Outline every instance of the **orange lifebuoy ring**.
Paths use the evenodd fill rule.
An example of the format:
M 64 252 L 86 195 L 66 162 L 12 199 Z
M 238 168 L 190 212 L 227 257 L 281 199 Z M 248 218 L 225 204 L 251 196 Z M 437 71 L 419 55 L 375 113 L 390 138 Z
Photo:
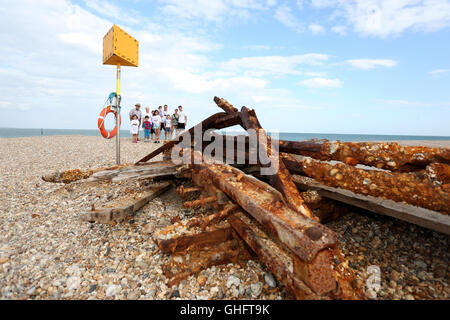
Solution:
M 117 131 L 117 127 L 115 126 L 113 130 L 109 132 L 105 130 L 104 124 L 104 120 L 107 114 L 111 112 L 113 112 L 116 118 L 117 116 L 117 112 L 112 110 L 110 105 L 109 105 L 103 109 L 102 110 L 98 118 L 98 127 L 102 136 L 107 139 L 111 139 L 112 138 L 116 135 Z M 121 123 L 121 118 L 119 114 L 120 125 Z

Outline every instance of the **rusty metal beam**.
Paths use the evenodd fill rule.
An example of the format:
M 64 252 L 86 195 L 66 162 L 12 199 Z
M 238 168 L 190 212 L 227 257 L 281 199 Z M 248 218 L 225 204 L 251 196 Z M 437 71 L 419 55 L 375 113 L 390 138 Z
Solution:
M 400 171 L 405 172 L 422 170 L 429 164 L 434 162 L 450 164 L 450 148 L 434 148 L 418 146 L 403 146 L 396 142 L 342 142 L 338 141 L 332 142 L 325 140 L 321 144 L 321 151 L 316 150 L 306 151 L 293 149 L 285 152 L 298 154 L 311 157 L 320 160 L 337 160 L 351 165 L 362 164 L 392 171 Z
M 200 176 L 196 180 L 204 184 L 213 184 L 225 193 L 273 234 L 277 237 L 304 261 L 310 261 L 316 256 L 318 252 L 326 248 L 335 247 L 337 243 L 336 234 L 321 224 L 298 213 L 285 203 L 283 196 L 276 190 L 265 183 L 251 176 L 245 174 L 241 171 L 228 165 L 218 163 L 212 164 L 202 163 L 204 164 L 194 166 L 193 176 Z
M 204 230 L 210 225 L 213 223 L 219 222 L 219 221 L 223 220 L 231 214 L 241 209 L 238 205 L 237 205 L 230 203 L 230 204 L 224 207 L 221 211 L 208 215 L 205 217 L 199 217 L 190 219 L 186 226 L 189 228 L 195 227 L 199 227 L 203 230 Z
M 264 165 L 269 167 L 275 163 L 278 163 L 278 171 L 271 176 L 270 179 L 271 185 L 282 193 L 291 207 L 296 211 L 311 219 L 318 220 L 304 204 L 300 194 L 283 162 L 278 159 L 279 155 L 271 151 L 271 141 L 262 127 L 254 111 L 244 107 L 241 108 L 241 126 L 246 130 L 250 129 L 255 130 L 257 137 L 257 148 L 267 155 L 269 163 Z M 236 113 L 234 107 L 224 99 L 222 99 L 215 97 L 214 101 L 228 113 L 232 112 Z
M 238 109 L 233 106 L 226 100 L 215 96 L 214 98 L 214 102 L 222 109 L 227 113 L 239 112 L 238 111 Z
M 336 250 L 325 249 L 319 252 L 312 261 L 306 263 L 284 247 L 278 240 L 268 236 L 258 223 L 249 218 L 246 214 L 238 212 L 227 219 L 231 225 L 258 256 L 279 281 L 283 283 L 290 292 L 298 299 L 364 299 L 364 295 L 359 288 L 353 288 L 350 283 L 353 281 L 353 275 L 345 277 L 340 270 L 333 265 Z
M 247 107 L 242 107 L 241 111 L 243 127 L 247 130 L 252 129 L 256 131 L 258 142 L 258 148 L 268 155 L 270 162 L 267 166 L 269 166 L 276 161 L 278 164 L 278 171 L 269 178 L 272 186 L 282 193 L 293 209 L 311 219 L 317 219 L 305 204 L 295 185 L 289 172 L 283 162 L 284 161 L 279 161 L 279 154 L 271 151 L 271 142 L 270 138 L 262 128 L 253 110 L 249 110 Z
M 195 250 L 190 251 L 188 255 L 173 255 L 167 264 L 163 266 L 163 274 L 169 279 L 168 286 L 171 287 L 177 284 L 182 280 L 205 269 L 209 268 L 216 265 L 221 265 L 231 263 L 239 263 L 241 264 L 252 258 L 252 256 L 243 240 L 236 236 L 229 240 L 223 241 L 210 246 L 196 247 Z
M 152 237 L 162 252 L 165 253 L 186 252 L 195 248 L 213 245 L 229 240 L 233 238 L 232 230 L 229 225 L 225 224 L 218 227 L 212 227 L 206 231 L 202 230 L 195 230 L 190 228 L 190 221 L 185 221 L 181 222 L 177 222 L 165 228 L 156 231 Z
M 367 195 L 389 199 L 399 202 L 405 202 L 420 207 L 432 210 L 448 215 L 450 214 L 450 184 L 436 185 L 427 178 L 423 178 L 423 174 L 392 172 L 373 170 L 364 170 L 340 163 L 333 165 L 309 158 L 297 162 L 304 174 L 327 186 L 346 189 L 359 194 Z

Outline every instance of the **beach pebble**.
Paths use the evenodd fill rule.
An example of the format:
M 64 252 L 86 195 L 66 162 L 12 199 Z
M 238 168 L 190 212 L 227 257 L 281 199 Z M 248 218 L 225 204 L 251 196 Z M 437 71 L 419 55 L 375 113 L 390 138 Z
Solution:
M 276 288 L 277 286 L 277 285 L 276 281 L 271 273 L 265 273 L 264 278 L 265 282 L 268 286 L 270 288 Z
M 120 286 L 112 284 L 107 286 L 105 293 L 107 297 L 111 297 L 116 295 L 121 292 L 119 291 L 121 290 Z
M 236 287 L 238 287 L 240 283 L 240 279 L 237 277 L 233 275 L 232 275 L 228 277 L 226 285 L 228 289 L 229 288 L 234 285 Z
M 251 284 L 250 287 L 251 292 L 252 296 L 256 298 L 260 295 L 262 291 L 263 285 L 263 284 L 259 282 L 257 283 Z

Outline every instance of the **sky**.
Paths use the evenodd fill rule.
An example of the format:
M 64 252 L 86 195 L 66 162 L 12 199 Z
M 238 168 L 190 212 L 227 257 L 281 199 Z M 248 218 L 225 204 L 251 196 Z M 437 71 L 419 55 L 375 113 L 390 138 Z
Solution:
M 1 2 L 0 12 L 0 127 L 74 129 L 96 129 L 98 116 L 110 92 L 115 92 L 115 67 L 102 64 L 103 37 L 115 23 L 139 41 L 139 67 L 122 67 L 122 114 L 126 116 L 136 102 L 153 109 L 168 103 L 170 112 L 180 104 L 188 114 L 188 127 L 221 110 L 213 102 L 214 96 L 224 97 L 237 108 L 244 106 L 255 109 L 262 125 L 268 131 L 315 133 L 430 135 L 450 136 L 450 0 L 152 0 L 115 1 L 111 0 L 17 0 Z M 122 123 L 122 129 L 130 128 L 128 119 Z M 107 127 L 112 128 L 113 116 L 107 119 Z

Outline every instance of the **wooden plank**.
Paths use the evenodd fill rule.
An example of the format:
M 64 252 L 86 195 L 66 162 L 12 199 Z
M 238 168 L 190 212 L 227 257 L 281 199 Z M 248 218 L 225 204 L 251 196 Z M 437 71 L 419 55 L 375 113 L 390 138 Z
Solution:
M 168 176 L 175 175 L 178 171 L 181 166 L 174 163 L 166 160 L 167 161 L 161 161 L 151 162 L 147 164 L 143 165 L 137 165 L 125 167 L 114 170 L 106 170 L 97 172 L 91 175 L 87 181 L 100 181 L 109 180 L 115 182 L 132 179 L 144 179 Z
M 111 223 L 122 222 L 126 219 L 133 216 L 137 211 L 150 201 L 169 189 L 171 185 L 168 181 L 153 187 L 147 191 L 144 192 L 139 198 L 129 202 L 124 205 L 117 207 L 107 207 L 92 211 L 86 212 L 81 214 L 80 219 L 82 221 L 105 223 Z
M 293 174 L 293 178 L 298 187 L 304 190 L 316 190 L 321 196 L 345 203 L 368 210 L 375 213 L 386 215 L 424 227 L 436 231 L 450 235 L 450 216 L 446 215 L 427 209 L 410 205 L 409 204 L 396 202 L 392 200 L 358 194 L 349 190 L 337 188 L 329 187 L 319 183 L 313 179 Z

